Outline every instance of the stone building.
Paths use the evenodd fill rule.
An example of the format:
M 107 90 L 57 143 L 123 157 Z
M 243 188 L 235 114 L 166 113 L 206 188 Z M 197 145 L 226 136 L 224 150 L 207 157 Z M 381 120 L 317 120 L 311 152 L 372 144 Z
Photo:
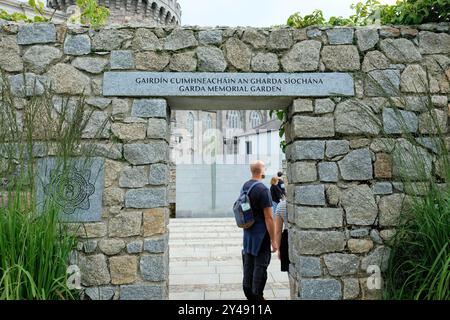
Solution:
M 155 0 L 151 1 L 147 0 L 97 0 L 98 4 L 109 8 L 110 12 L 109 23 L 143 23 L 151 25 L 180 25 L 181 19 L 181 5 L 175 0 Z M 68 7 L 76 4 L 76 0 L 47 0 L 47 5 L 48 7 L 66 12 Z
M 171 122 L 172 132 L 171 143 L 172 159 L 185 163 L 199 163 L 203 162 L 205 149 L 208 143 L 208 138 L 211 132 L 217 133 L 218 137 L 218 142 L 214 152 L 218 157 L 218 161 L 225 163 L 231 163 L 227 159 L 227 155 L 235 155 L 239 153 L 238 136 L 252 132 L 254 128 L 266 123 L 272 119 L 268 110 L 223 110 L 211 111 L 193 110 L 189 111 L 181 110 L 177 110 L 171 113 Z M 184 143 L 184 147 L 179 146 Z

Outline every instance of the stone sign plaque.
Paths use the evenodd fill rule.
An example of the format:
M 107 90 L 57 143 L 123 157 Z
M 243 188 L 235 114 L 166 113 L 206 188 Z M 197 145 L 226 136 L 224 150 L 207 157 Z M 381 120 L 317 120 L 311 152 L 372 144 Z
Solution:
M 190 73 L 178 72 L 174 73 L 164 72 L 105 72 L 103 82 L 103 96 L 151 96 L 160 97 L 183 96 L 236 96 L 240 97 L 251 96 L 282 96 L 286 97 L 315 96 L 353 96 L 355 92 L 353 77 L 348 73 Z
M 37 197 L 40 209 L 43 208 L 44 201 L 51 201 L 61 209 L 61 220 L 69 222 L 92 222 L 101 220 L 104 171 L 104 158 L 74 159 L 69 160 L 69 169 L 67 174 L 62 174 L 61 165 L 55 158 L 43 158 L 38 161 L 37 192 Z

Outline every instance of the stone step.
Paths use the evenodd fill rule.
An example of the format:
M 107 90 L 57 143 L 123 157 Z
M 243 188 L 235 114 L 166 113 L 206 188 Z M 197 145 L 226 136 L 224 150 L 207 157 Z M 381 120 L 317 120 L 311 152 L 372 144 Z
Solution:
M 190 247 L 197 248 L 211 248 L 211 250 L 214 248 L 219 247 L 234 246 L 238 246 L 242 247 L 242 239 L 236 239 L 238 240 L 220 241 L 210 242 L 206 243 L 192 242 L 177 242 L 173 241 L 169 243 L 170 248 L 186 248 Z
M 170 224 L 178 225 L 179 224 L 192 224 L 196 225 L 205 224 L 230 224 L 235 225 L 235 221 L 234 218 L 171 218 L 170 220 Z
M 242 273 L 223 273 L 219 274 L 215 273 L 209 273 L 207 274 L 170 274 L 169 279 L 169 285 L 173 286 L 177 285 L 186 287 L 183 290 L 190 290 L 185 286 L 195 286 L 216 287 L 222 284 L 229 285 L 242 285 Z M 289 281 L 287 275 L 274 275 L 268 271 L 267 284 L 271 284 L 276 283 L 282 285 L 288 285 Z
M 181 222 L 177 220 L 179 219 L 170 219 L 170 225 L 179 226 L 193 226 L 202 225 L 219 226 L 223 226 L 234 227 L 238 229 L 239 229 L 236 224 L 234 220 L 232 221 L 222 220 L 224 221 L 203 221 L 203 219 L 198 218 L 187 221 L 183 221 Z
M 245 296 L 242 289 L 231 290 L 229 289 L 220 290 L 200 289 L 200 290 L 184 292 L 175 292 L 171 291 L 169 295 L 169 300 L 246 300 Z M 270 300 L 274 299 L 281 300 L 289 300 L 290 290 L 282 288 L 284 289 L 265 289 L 264 294 L 265 299 Z
M 175 228 L 190 227 L 204 226 L 215 227 L 233 228 L 236 230 L 242 230 L 241 228 L 237 227 L 235 223 L 225 223 L 219 222 L 205 223 L 197 222 L 199 223 L 194 222 L 184 223 L 176 223 L 171 220 L 168 226 L 177 227 Z
M 171 245 L 169 242 L 169 247 L 172 253 L 173 252 L 190 252 L 194 254 L 198 252 L 210 252 L 213 254 L 218 254 L 228 252 L 233 252 L 239 255 L 242 249 L 242 244 L 240 245 L 229 245 L 201 246 L 179 246 Z
M 179 266 L 197 267 L 202 266 L 238 266 L 242 265 L 242 260 L 235 257 L 170 257 L 170 262 L 172 267 Z
M 188 291 L 192 292 L 205 291 L 242 291 L 242 283 L 227 283 L 209 284 L 203 285 L 199 284 L 189 285 L 178 285 L 170 283 L 169 279 L 169 284 L 170 292 L 179 292 Z M 267 282 L 265 287 L 265 291 L 276 290 L 289 289 L 289 285 L 287 282 L 283 283 L 271 282 Z
M 241 234 L 244 233 L 240 230 L 236 230 L 236 228 L 232 227 L 212 226 L 207 228 L 209 232 L 224 232 Z M 185 232 L 191 232 L 196 231 L 201 232 L 206 228 L 202 227 L 184 227 L 186 226 L 180 227 L 169 226 L 169 231 L 178 233 Z
M 242 235 L 232 233 L 228 233 L 219 235 L 218 233 L 214 233 L 207 232 L 203 233 L 191 233 L 169 234 L 169 239 L 179 240 L 182 239 L 196 240 L 197 239 L 205 239 L 205 241 L 208 239 L 242 239 Z
M 208 256 L 203 256 L 194 257 L 190 256 L 184 257 L 177 256 L 177 257 L 170 255 L 171 266 L 209 266 L 215 265 L 226 266 L 242 266 L 242 259 L 240 255 L 228 256 L 220 256 L 216 255 Z M 269 265 L 269 269 L 279 270 L 279 261 L 277 257 L 273 256 Z
M 242 236 L 238 237 L 216 238 L 206 238 L 186 239 L 178 237 L 169 237 L 169 243 L 171 243 L 175 245 L 180 245 L 184 244 L 197 245 L 195 244 L 202 245 L 235 245 L 242 244 L 243 238 Z
M 237 227 L 233 218 L 188 218 L 184 219 L 171 219 L 169 226 L 169 256 L 170 260 L 169 279 L 169 298 L 182 300 L 203 299 L 246 299 L 242 290 L 242 283 L 243 269 L 241 252 L 242 250 L 243 230 Z M 289 289 L 288 274 L 280 272 L 280 262 L 274 253 L 268 269 L 268 277 L 265 289 L 265 297 L 269 299 L 289 299 Z
M 242 262 L 240 261 L 234 261 L 230 263 L 226 261 L 194 261 L 178 260 L 173 262 L 170 268 L 170 274 L 205 274 L 200 271 L 205 270 L 211 271 L 214 270 L 219 274 L 226 274 L 237 273 L 242 275 Z M 269 265 L 267 271 L 273 274 L 274 279 L 284 282 L 288 281 L 287 275 L 283 275 L 286 273 L 281 273 L 279 265 Z M 241 271 L 235 271 L 240 269 Z M 208 272 L 207 274 L 212 272 Z

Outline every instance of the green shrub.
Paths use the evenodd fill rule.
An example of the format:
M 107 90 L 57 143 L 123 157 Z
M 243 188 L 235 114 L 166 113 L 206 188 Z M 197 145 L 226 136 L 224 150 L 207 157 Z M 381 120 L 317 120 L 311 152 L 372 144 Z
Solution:
M 77 0 L 76 2 L 80 12 L 78 17 L 80 21 L 69 21 L 72 22 L 89 25 L 95 29 L 100 27 L 106 24 L 110 13 L 109 9 L 104 6 L 98 5 L 96 0 Z M 28 23 L 41 22 L 51 22 L 56 9 L 54 10 L 52 15 L 48 18 L 46 16 L 44 10 L 44 3 L 39 0 L 28 0 L 28 5 L 32 8 L 36 15 L 32 18 L 28 17 L 24 12 L 15 12 L 11 14 L 0 8 L 0 19 L 18 22 L 20 21 Z
M 18 22 L 19 21 L 32 22 L 32 20 L 27 17 L 24 13 L 15 12 L 11 14 L 6 11 L 2 9 L 0 9 L 0 19 L 6 20 L 9 21 L 14 21 Z
M 399 1 L 394 5 L 379 5 L 381 23 L 384 24 L 400 24 L 398 25 L 419 24 L 433 22 L 450 22 L 450 1 L 446 0 L 408 0 L 404 1 Z
M 17 22 L 22 21 L 27 23 L 40 22 L 46 22 L 51 21 L 52 17 L 46 18 L 44 10 L 44 3 L 39 0 L 28 0 L 28 5 L 32 8 L 36 15 L 32 18 L 28 17 L 25 13 L 25 11 L 21 13 L 19 12 L 10 13 L 0 8 L 0 19 Z
M 310 15 L 301 16 L 299 12 L 295 13 L 288 18 L 287 24 L 295 28 L 302 28 L 313 25 L 346 26 L 362 26 L 375 23 L 403 25 L 418 24 L 433 22 L 450 22 L 450 1 L 446 0 L 399 0 L 393 5 L 383 5 L 377 0 L 367 0 L 364 2 L 359 2 L 350 6 L 356 12 L 348 18 L 332 16 L 327 22 L 324 18 L 321 10 L 316 10 Z

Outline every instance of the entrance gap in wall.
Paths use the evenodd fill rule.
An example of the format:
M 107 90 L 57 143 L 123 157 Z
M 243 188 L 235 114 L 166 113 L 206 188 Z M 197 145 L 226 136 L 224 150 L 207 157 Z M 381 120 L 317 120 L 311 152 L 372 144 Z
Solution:
M 168 99 L 171 110 L 171 137 L 170 141 L 171 159 L 171 179 L 169 187 L 169 201 L 171 205 L 171 217 L 169 225 L 169 298 L 182 300 L 245 299 L 242 287 L 242 230 L 236 226 L 232 212 L 232 206 L 238 195 L 243 183 L 250 178 L 249 164 L 254 160 L 263 160 L 266 165 L 266 186 L 270 187 L 270 179 L 279 171 L 286 172 L 286 159 L 280 147 L 279 129 L 281 122 L 274 116 L 270 116 L 269 110 L 285 108 L 291 103 L 288 99 L 252 99 L 236 98 L 231 99 L 209 98 L 176 98 Z M 280 271 L 280 264 L 277 254 L 273 254 L 268 270 L 268 278 L 264 293 L 266 299 L 289 299 L 289 286 L 288 273 Z

